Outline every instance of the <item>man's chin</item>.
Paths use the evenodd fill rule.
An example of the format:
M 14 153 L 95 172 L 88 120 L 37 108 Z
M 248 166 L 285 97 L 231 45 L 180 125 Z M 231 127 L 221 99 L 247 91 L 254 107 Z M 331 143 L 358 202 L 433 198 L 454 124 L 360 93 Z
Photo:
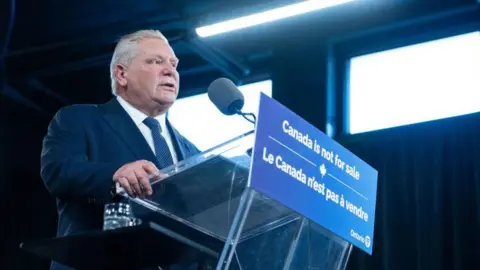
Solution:
M 170 107 L 176 100 L 176 98 L 168 98 L 162 97 L 164 98 L 154 100 L 160 105 L 164 107 Z

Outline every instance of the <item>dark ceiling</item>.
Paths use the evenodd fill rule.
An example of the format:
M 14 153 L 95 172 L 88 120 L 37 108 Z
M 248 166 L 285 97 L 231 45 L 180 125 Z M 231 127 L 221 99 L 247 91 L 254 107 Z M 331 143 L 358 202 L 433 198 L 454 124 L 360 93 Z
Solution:
M 295 49 L 295 44 L 335 39 L 349 42 L 349 37 L 376 33 L 441 14 L 445 16 L 462 16 L 463 12 L 478 12 L 478 2 L 474 0 L 359 0 L 348 4 L 269 24 L 204 39 L 197 37 L 194 32 L 194 27 L 228 18 L 233 18 L 256 11 L 299 1 L 275 0 L 242 0 L 232 1 L 210 0 L 144 0 L 140 1 L 112 0 L 83 1 L 37 0 L 17 0 L 15 4 L 14 25 L 6 59 L 8 86 L 3 90 L 6 95 L 38 107 L 50 113 L 67 104 L 80 103 L 105 102 L 110 96 L 108 66 L 115 42 L 122 35 L 140 29 L 159 29 L 167 36 L 180 60 L 181 87 L 180 95 L 185 96 L 204 91 L 211 81 L 224 75 L 239 83 L 267 78 L 270 70 L 273 51 L 278 44 L 292 44 L 292 54 L 297 54 L 301 57 L 308 57 L 308 52 Z M 0 11 L 2 43 L 10 16 L 10 0 L 3 0 Z

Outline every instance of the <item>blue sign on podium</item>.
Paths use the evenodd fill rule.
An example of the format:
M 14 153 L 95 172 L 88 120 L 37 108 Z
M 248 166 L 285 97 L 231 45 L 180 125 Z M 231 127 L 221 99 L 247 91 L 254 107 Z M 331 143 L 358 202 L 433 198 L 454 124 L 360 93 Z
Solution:
M 260 103 L 257 122 L 253 158 L 249 185 L 259 191 L 315 222 L 337 235 L 368 253 L 372 254 L 377 184 L 377 171 L 366 163 L 300 117 L 278 102 L 262 93 L 260 97 Z

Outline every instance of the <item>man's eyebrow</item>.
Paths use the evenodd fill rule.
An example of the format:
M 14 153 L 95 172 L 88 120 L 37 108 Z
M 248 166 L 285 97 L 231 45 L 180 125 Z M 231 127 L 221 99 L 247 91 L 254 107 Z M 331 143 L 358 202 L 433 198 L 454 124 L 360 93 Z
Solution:
M 173 57 L 169 60 L 172 60 L 178 63 L 179 61 L 180 60 L 176 57 Z M 155 55 L 155 57 L 163 59 L 167 58 L 161 55 Z

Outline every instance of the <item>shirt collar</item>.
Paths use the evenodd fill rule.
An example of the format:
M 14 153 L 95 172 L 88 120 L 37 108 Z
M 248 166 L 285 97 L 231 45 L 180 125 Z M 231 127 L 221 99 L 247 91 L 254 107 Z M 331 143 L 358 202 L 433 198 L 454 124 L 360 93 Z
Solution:
M 149 116 L 134 107 L 121 97 L 117 95 L 117 99 L 120 104 L 125 110 L 129 115 L 137 126 L 143 123 L 143 121 Z M 166 115 L 165 113 L 158 116 L 154 117 L 159 122 L 162 127 L 166 127 Z

